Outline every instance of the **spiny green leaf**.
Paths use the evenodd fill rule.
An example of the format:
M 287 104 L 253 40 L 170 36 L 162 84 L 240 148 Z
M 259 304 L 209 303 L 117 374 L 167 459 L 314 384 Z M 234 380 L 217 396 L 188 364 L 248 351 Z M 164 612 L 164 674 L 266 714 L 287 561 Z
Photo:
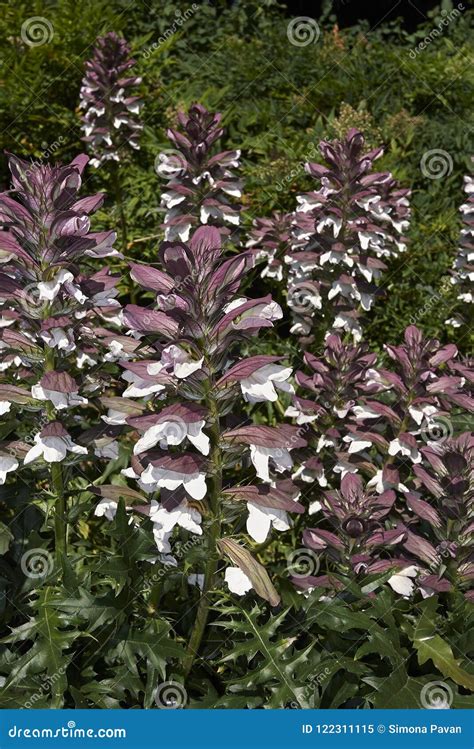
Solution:
M 52 605 L 59 611 L 86 621 L 89 625 L 89 632 L 93 632 L 107 623 L 123 618 L 124 614 L 124 605 L 126 601 L 126 594 L 115 597 L 110 593 L 98 599 L 88 591 L 81 587 L 78 596 L 65 598 L 57 597 Z
M 424 682 L 420 679 L 409 677 L 404 665 L 392 671 L 390 675 L 383 677 L 364 677 L 362 681 L 375 688 L 376 691 L 368 698 L 372 703 L 374 708 L 397 709 L 416 708 L 420 707 L 420 697 Z
M 355 655 L 355 659 L 359 659 L 368 654 L 376 653 L 378 655 L 389 659 L 393 666 L 397 666 L 405 660 L 406 656 L 406 651 L 398 646 L 391 639 L 381 628 L 377 628 L 377 630 L 369 634 L 367 641 L 362 644 L 358 649 Z
M 56 708 L 62 707 L 64 693 L 67 687 L 66 669 L 71 660 L 71 656 L 65 652 L 80 634 L 77 630 L 71 631 L 62 628 L 62 623 L 52 603 L 55 599 L 54 591 L 49 586 L 39 592 L 36 618 L 15 629 L 3 642 L 15 643 L 32 641 L 31 646 L 12 664 L 9 675 L 4 686 L 5 694 L 11 688 L 18 689 L 26 679 L 42 674 L 42 678 L 26 701 L 35 705 L 40 702 L 44 694 L 50 692 L 49 706 Z
M 431 659 L 436 668 L 446 677 L 451 679 L 456 683 L 474 692 L 474 674 L 469 673 L 460 667 L 454 656 L 450 644 L 438 635 L 434 635 L 427 639 L 415 640 L 414 645 L 417 651 L 419 664 L 422 665 Z
M 311 687 L 310 675 L 313 667 L 308 657 L 314 647 L 314 642 L 299 651 L 295 646 L 297 637 L 278 636 L 273 617 L 269 617 L 266 622 L 259 621 L 259 610 L 256 605 L 250 612 L 239 606 L 223 606 L 222 611 L 225 618 L 219 625 L 242 634 L 243 638 L 238 644 L 234 642 L 229 657 L 224 656 L 220 662 L 235 661 L 235 657 L 242 656 L 248 664 L 241 678 L 229 677 L 228 690 L 233 693 L 255 694 L 255 690 L 263 690 L 267 697 L 265 705 L 271 708 L 280 708 L 292 703 L 300 707 L 317 707 L 317 695 Z M 279 616 L 279 624 L 281 624 L 287 612 Z

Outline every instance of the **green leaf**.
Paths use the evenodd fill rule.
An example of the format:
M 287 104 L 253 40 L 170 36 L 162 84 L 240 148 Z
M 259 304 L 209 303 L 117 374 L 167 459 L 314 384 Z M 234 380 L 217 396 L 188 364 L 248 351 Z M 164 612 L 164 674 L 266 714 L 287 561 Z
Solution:
M 374 708 L 393 709 L 399 709 L 416 708 L 420 707 L 420 696 L 424 683 L 422 679 L 413 678 L 408 675 L 404 666 L 401 666 L 393 671 L 390 675 L 382 677 L 364 677 L 362 681 L 374 687 L 377 691 L 367 698 L 372 702 Z
M 436 612 L 439 604 L 437 597 L 433 596 L 422 603 L 422 614 L 415 626 L 413 637 L 413 643 L 417 653 L 419 665 L 424 665 L 427 661 L 431 660 L 435 666 L 445 677 L 450 678 L 456 683 L 474 692 L 474 676 L 460 667 L 454 656 L 451 646 L 437 632 Z
M 14 537 L 10 530 L 4 523 L 0 523 L 0 555 L 4 554 L 9 550 L 10 544 Z
M 283 611 L 276 617 L 269 616 L 263 623 L 259 618 L 259 610 L 256 605 L 250 612 L 239 606 L 221 606 L 225 621 L 215 621 L 214 626 L 224 627 L 226 631 L 234 632 L 237 636 L 232 643 L 230 652 L 220 660 L 222 664 L 229 662 L 236 663 L 241 656 L 248 665 L 241 677 L 236 679 L 235 672 L 228 675 L 227 689 L 233 694 L 244 694 L 254 697 L 256 689 L 265 694 L 264 705 L 270 708 L 282 708 L 291 705 L 298 707 L 318 707 L 317 691 L 311 681 L 314 665 L 308 658 L 314 647 L 314 642 L 299 650 L 295 646 L 298 637 L 279 635 L 278 631 L 286 618 L 288 611 Z
M 474 692 L 474 675 L 467 672 L 460 666 L 454 657 L 450 644 L 438 635 L 433 635 L 427 639 L 415 640 L 414 645 L 417 651 L 419 664 L 422 665 L 431 659 L 436 668 L 446 677 L 451 679 L 456 683 Z
M 126 600 L 126 596 L 122 595 L 115 597 L 110 593 L 100 598 L 95 597 L 81 586 L 78 596 L 65 598 L 57 597 L 52 605 L 56 609 L 67 614 L 72 617 L 76 616 L 88 623 L 89 627 L 89 632 L 93 632 L 107 623 L 116 621 L 124 616 L 124 604 Z
M 13 630 L 3 641 L 13 643 L 33 641 L 32 645 L 16 659 L 12 665 L 3 689 L 7 695 L 10 689 L 22 689 L 26 683 L 31 685 L 31 679 L 41 675 L 41 679 L 36 681 L 36 687 L 31 692 L 31 686 L 28 687 L 29 693 L 25 698 L 26 707 L 35 707 L 43 704 L 45 695 L 50 694 L 48 707 L 59 708 L 63 706 L 63 696 L 67 686 L 66 668 L 73 657 L 65 652 L 79 635 L 78 631 L 65 630 L 54 606 L 54 591 L 50 586 L 39 592 L 37 606 L 38 610 L 36 618 Z
M 361 658 L 365 655 L 375 653 L 380 656 L 385 657 L 396 667 L 402 663 L 406 657 L 406 651 L 402 650 L 393 643 L 387 633 L 380 628 L 375 632 L 368 634 L 368 640 L 360 646 L 354 656 L 356 660 Z

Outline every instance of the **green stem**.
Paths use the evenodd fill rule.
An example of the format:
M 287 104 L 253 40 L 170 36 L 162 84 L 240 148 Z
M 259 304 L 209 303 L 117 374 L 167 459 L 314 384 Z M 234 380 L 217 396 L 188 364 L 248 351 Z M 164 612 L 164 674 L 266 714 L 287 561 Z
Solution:
M 209 536 L 209 543 L 208 545 L 210 556 L 206 565 L 204 585 L 195 620 L 187 648 L 187 652 L 184 661 L 184 673 L 187 679 L 199 650 L 208 620 L 210 603 L 209 592 L 212 590 L 217 567 L 218 560 L 216 552 L 216 542 L 219 535 L 219 523 L 213 522 Z
M 51 466 L 51 475 L 53 487 L 56 496 L 55 507 L 55 539 L 57 559 L 59 568 L 61 565 L 61 559 L 67 555 L 67 531 L 66 508 L 66 501 L 64 491 L 64 485 L 62 467 L 60 463 L 53 463 Z
M 212 395 L 214 385 L 210 379 L 210 389 L 207 399 L 211 422 L 210 435 L 211 448 L 210 453 L 210 461 L 212 469 L 212 474 L 209 478 L 209 507 L 211 515 L 211 523 L 209 531 L 207 544 L 208 560 L 206 565 L 203 589 L 191 635 L 188 643 L 187 652 L 184 662 L 184 672 L 186 679 L 192 668 L 203 638 L 208 620 L 210 603 L 210 591 L 213 589 L 218 562 L 217 542 L 221 531 L 221 523 L 219 501 L 222 489 L 222 459 L 220 447 L 220 431 L 218 407 L 216 401 Z

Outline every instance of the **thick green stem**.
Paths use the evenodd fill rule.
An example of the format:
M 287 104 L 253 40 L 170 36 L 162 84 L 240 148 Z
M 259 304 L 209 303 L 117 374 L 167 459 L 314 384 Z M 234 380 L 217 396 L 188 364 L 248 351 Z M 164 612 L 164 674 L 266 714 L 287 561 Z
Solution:
M 209 614 L 210 601 L 209 594 L 213 587 L 217 568 L 218 558 L 216 552 L 216 542 L 219 536 L 219 529 L 220 523 L 214 519 L 210 530 L 208 547 L 210 555 L 206 567 L 204 585 L 195 620 L 187 648 L 187 652 L 184 661 L 184 669 L 185 677 L 188 677 L 199 650 L 206 627 Z
M 210 599 L 209 594 L 213 587 L 218 564 L 217 541 L 220 535 L 221 525 L 219 501 L 222 489 L 222 459 L 220 447 L 220 431 L 218 407 L 212 393 L 214 385 L 210 381 L 210 390 L 207 400 L 211 422 L 210 435 L 211 448 L 210 453 L 211 475 L 208 480 L 209 491 L 208 493 L 211 522 L 207 539 L 208 560 L 206 565 L 203 589 L 191 635 L 188 643 L 187 652 L 184 662 L 184 672 L 186 678 L 189 674 L 198 653 L 204 635 L 209 615 Z
M 55 507 L 55 537 L 56 551 L 58 562 L 58 566 L 61 566 L 61 558 L 67 554 L 67 531 L 66 508 L 66 501 L 64 491 L 64 486 L 62 468 L 61 463 L 53 463 L 51 466 L 51 475 L 54 492 L 56 496 Z

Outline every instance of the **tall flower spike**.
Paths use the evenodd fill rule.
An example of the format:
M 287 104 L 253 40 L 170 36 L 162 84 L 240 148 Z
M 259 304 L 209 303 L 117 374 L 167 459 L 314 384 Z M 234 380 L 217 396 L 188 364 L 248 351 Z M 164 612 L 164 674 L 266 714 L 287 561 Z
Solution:
M 130 58 L 130 45 L 113 31 L 97 39 L 92 58 L 86 63 L 84 76 L 80 93 L 80 108 L 85 111 L 82 118 L 84 135 L 83 140 L 87 143 L 92 156 L 91 165 L 97 167 L 109 160 L 119 162 L 128 148 L 139 149 L 139 135 L 143 127 L 138 118 L 141 106 L 140 97 L 134 93 L 136 87 L 141 81 L 140 77 L 126 75 L 136 61 Z
M 218 227 L 224 236 L 237 229 L 240 223 L 240 205 L 234 201 L 242 195 L 242 184 L 232 170 L 239 167 L 240 151 L 217 152 L 213 147 L 223 134 L 220 114 L 208 112 L 201 104 L 193 104 L 187 113 L 178 113 L 179 129 L 168 129 L 168 136 L 174 148 L 160 153 L 157 160 L 157 174 L 168 181 L 166 189 L 162 194 L 161 203 L 166 212 L 163 226 L 166 240 L 188 241 L 191 231 L 200 225 L 206 224 Z
M 463 226 L 460 236 L 460 244 L 458 254 L 453 267 L 453 274 L 450 282 L 455 286 L 458 293 L 457 298 L 467 312 L 457 313 L 446 322 L 455 327 L 459 327 L 469 321 L 469 316 L 472 320 L 472 308 L 464 306 L 474 303 L 473 285 L 474 281 L 474 176 L 465 176 L 465 191 L 468 197 L 465 203 L 461 204 L 460 211 L 462 216 Z
M 407 248 L 402 233 L 407 229 L 409 216 L 408 191 L 399 189 L 391 173 L 372 173 L 373 162 L 383 153 L 382 147 L 364 154 L 364 138 L 358 130 L 351 129 L 344 140 L 331 142 L 322 141 L 319 148 L 328 166 L 312 163 L 306 165 L 307 172 L 320 182 L 321 188 L 298 197 L 299 204 L 294 219 L 294 244 L 289 256 L 288 304 L 292 310 L 294 322 L 292 332 L 304 337 L 311 337 L 315 316 L 320 317 L 326 323 L 325 329 L 348 331 L 357 342 L 361 338 L 360 309 L 367 311 L 372 307 L 377 289 L 377 282 L 386 267 L 384 260 L 396 256 Z
M 309 393 L 309 397 L 296 396 L 287 414 L 296 418 L 297 424 L 306 425 L 305 437 L 310 447 L 298 455 L 300 466 L 292 478 L 309 482 L 317 480 L 320 486 L 338 486 L 340 473 L 346 486 L 350 476 L 362 476 L 366 484 L 366 493 L 375 501 L 388 492 L 396 491 L 398 495 L 385 518 L 384 532 L 397 529 L 403 532 L 400 550 L 393 556 L 390 545 L 384 552 L 386 568 L 399 567 L 400 571 L 391 582 L 396 590 L 407 591 L 420 587 L 423 592 L 448 589 L 449 581 L 432 579 L 434 572 L 441 574 L 442 566 L 432 535 L 424 526 L 418 529 L 419 518 L 429 520 L 437 517 L 430 510 L 420 488 L 420 481 L 431 491 L 435 483 L 425 480 L 432 468 L 441 465 L 434 455 L 459 451 L 461 442 L 465 453 L 467 449 L 461 437 L 459 445 L 452 437 L 457 419 L 466 419 L 474 410 L 472 364 L 457 361 L 457 349 L 452 343 L 442 347 L 438 341 L 425 339 L 416 327 L 410 326 L 405 332 L 405 340 L 402 346 L 386 346 L 388 360 L 386 368 L 375 367 L 375 357 L 330 335 L 324 357 L 318 358 L 306 353 L 306 363 L 312 372 L 309 376 L 299 372 L 296 377 L 298 385 Z M 319 498 L 310 505 L 311 525 L 322 514 L 322 532 L 330 531 L 332 535 L 327 545 L 333 562 L 335 549 L 348 551 L 342 528 L 328 528 L 325 523 L 334 515 L 341 520 L 336 510 L 340 503 L 332 501 L 330 493 L 328 502 Z M 374 551 L 359 549 L 353 570 L 354 574 L 371 569 L 384 571 L 374 546 Z M 469 463 L 449 458 L 448 462 L 462 474 L 461 466 Z M 441 523 L 438 544 L 449 538 Z M 320 533 L 319 525 L 310 540 L 313 550 Z M 353 517 L 365 515 L 361 505 L 354 508 Z M 447 488 L 442 495 L 448 503 Z M 351 569 L 346 553 L 346 568 Z M 308 586 L 321 581 L 306 581 Z M 440 513 L 449 513 L 446 505 Z M 367 508 L 373 500 L 367 499 Z
M 425 339 L 415 325 L 406 328 L 404 344 L 400 346 L 386 346 L 391 367 L 369 370 L 367 374 L 368 383 L 373 387 L 373 395 L 367 396 L 353 407 L 351 422 L 348 426 L 349 433 L 345 438 L 352 461 L 356 464 L 368 460 L 376 465 L 377 471 L 373 481 L 384 482 L 381 472 L 388 466 L 397 470 L 404 485 L 409 480 L 413 467 L 422 461 L 421 447 L 446 440 L 452 434 L 454 427 L 451 412 L 464 412 L 466 416 L 474 411 L 474 400 L 472 396 L 472 366 L 457 361 L 457 348 L 452 344 L 442 347 L 438 341 Z
M 461 587 L 468 598 L 472 598 L 472 582 L 474 578 L 473 542 L 474 536 L 474 439 L 471 433 L 465 433 L 456 438 L 450 438 L 441 443 L 436 443 L 422 449 L 423 465 L 415 465 L 415 486 L 406 496 L 407 505 L 416 518 L 407 530 L 404 546 L 406 550 L 415 560 L 414 566 L 416 573 L 409 583 L 405 582 L 405 595 L 411 593 L 415 587 L 420 588 L 423 595 L 450 590 L 453 585 Z
M 170 554 L 173 528 L 177 523 L 193 534 L 202 534 L 201 522 L 204 517 L 204 537 L 207 551 L 201 556 L 203 566 L 207 563 L 205 590 L 212 588 L 216 570 L 218 536 L 242 533 L 238 519 L 248 510 L 247 533 L 257 542 L 265 540 L 271 528 L 286 530 L 290 524 L 288 513 L 302 511 L 291 483 L 276 481 L 277 475 L 292 468 L 291 450 L 306 445 L 295 426 L 254 426 L 245 415 L 244 404 L 275 401 L 279 390 L 292 390 L 287 382 L 292 371 L 273 356 L 238 357 L 244 343 L 261 329 L 271 327 L 282 315 L 281 309 L 269 296 L 254 300 L 238 296 L 239 285 L 253 263 L 253 253 L 247 252 L 226 259 L 222 257 L 220 230 L 214 227 L 199 227 L 187 245 L 179 241 L 162 243 L 160 254 L 162 270 L 143 265 L 132 264 L 132 278 L 156 295 L 157 305 L 148 309 L 129 304 L 124 312 L 126 322 L 143 347 L 142 359 L 123 363 L 126 399 L 143 398 L 148 408 L 140 415 L 126 417 L 126 422 L 137 434 L 131 467 L 125 471 L 151 499 L 147 514 L 153 524 L 155 541 L 161 554 Z M 233 590 L 240 591 L 252 587 L 273 604 L 278 597 L 266 573 L 244 546 L 229 538 L 221 538 L 219 548 L 237 569 L 225 576 Z
M 88 451 L 74 443 L 68 431 L 69 427 L 77 436 L 83 425 L 82 414 L 90 399 L 100 392 L 102 380 L 108 376 L 103 366 L 100 341 L 106 342 L 108 335 L 102 324 L 120 322 L 120 306 L 116 299 L 115 281 L 106 268 L 88 277 L 80 274 L 78 264 L 86 258 L 100 258 L 118 253 L 113 248 L 114 232 L 91 233 L 89 216 L 102 204 L 103 194 L 78 198 L 82 172 L 88 160 L 86 156 L 80 156 L 67 166 L 31 165 L 11 155 L 9 162 L 12 178 L 12 191 L 0 194 L 0 329 L 1 411 L 16 419 L 16 439 L 22 441 L 20 454 L 28 464 L 41 458 L 48 463 L 62 462 L 68 452 L 81 454 Z M 29 415 L 28 421 L 19 417 L 26 411 Z M 3 453 L 8 447 L 8 443 L 2 443 Z

